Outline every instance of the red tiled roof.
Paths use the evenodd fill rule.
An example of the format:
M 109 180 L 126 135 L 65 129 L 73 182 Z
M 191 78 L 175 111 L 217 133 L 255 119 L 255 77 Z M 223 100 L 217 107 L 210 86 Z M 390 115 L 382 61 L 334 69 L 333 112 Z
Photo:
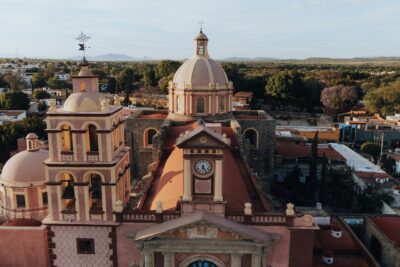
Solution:
M 399 247 L 400 245 L 400 230 L 399 232 L 400 226 L 400 216 L 380 216 L 382 217 L 378 217 L 372 218 L 373 223 L 391 240 L 397 244 Z
M 236 97 L 249 97 L 253 96 L 253 93 L 252 92 L 240 91 L 238 92 L 233 96 Z
M 310 157 L 311 153 L 311 145 L 304 145 L 303 143 L 297 144 L 294 142 L 290 142 L 284 141 L 277 139 L 276 142 L 276 150 L 277 154 L 282 156 L 285 159 L 301 158 Z M 327 145 L 323 147 L 319 146 L 318 149 L 318 158 L 322 158 L 325 152 L 326 158 L 339 161 L 345 161 L 345 158 L 339 153 Z
M 390 175 L 384 172 L 383 173 L 373 172 L 369 172 L 357 171 L 355 172 L 354 172 L 358 177 L 363 178 L 371 178 L 373 179 L 378 178 L 382 179 L 385 178 L 394 179 Z
M 136 117 L 140 119 L 142 118 L 143 119 L 163 119 L 167 117 L 167 115 L 166 114 L 158 113 L 154 113 L 152 114 L 140 114 L 140 115 Z

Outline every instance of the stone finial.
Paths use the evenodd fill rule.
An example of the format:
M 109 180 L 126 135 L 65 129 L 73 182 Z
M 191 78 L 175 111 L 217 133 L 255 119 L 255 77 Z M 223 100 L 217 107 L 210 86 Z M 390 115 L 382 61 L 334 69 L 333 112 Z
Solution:
M 285 212 L 287 216 L 294 216 L 295 214 L 294 208 L 294 204 L 290 203 L 288 203 L 287 206 L 287 208 Z
M 161 201 L 158 201 L 156 205 L 156 213 L 160 214 L 161 213 L 163 212 L 163 206 Z
M 115 95 L 114 98 L 114 105 L 117 106 L 121 106 L 121 104 L 120 97 L 117 95 Z
M 252 215 L 252 204 L 248 202 L 247 201 L 244 205 L 244 214 L 247 215 Z
M 117 200 L 115 203 L 115 212 L 120 213 L 123 211 L 123 202 L 121 200 Z
M 50 101 L 49 99 L 49 106 L 50 106 L 48 111 L 53 112 L 55 112 L 57 110 L 56 105 L 56 101 L 55 99 L 51 99 Z
M 108 111 L 109 107 L 109 101 L 107 99 L 103 99 L 101 102 L 101 111 Z

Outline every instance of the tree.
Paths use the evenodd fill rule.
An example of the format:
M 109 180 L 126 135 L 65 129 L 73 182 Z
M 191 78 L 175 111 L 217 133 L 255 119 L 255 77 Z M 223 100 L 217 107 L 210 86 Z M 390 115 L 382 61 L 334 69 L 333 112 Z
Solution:
M 365 103 L 368 109 L 372 113 L 378 113 L 384 116 L 396 113 L 400 111 L 400 80 L 395 82 L 388 85 L 382 86 L 375 90 L 369 90 L 364 97 Z
M 331 114 L 336 114 L 347 111 L 353 107 L 356 103 L 358 99 L 358 94 L 355 88 L 351 86 L 338 85 L 338 86 L 329 87 L 324 89 L 321 93 L 321 101 L 324 106 L 326 110 L 326 113 Z
M 318 154 L 318 132 L 317 130 L 313 139 L 311 147 L 311 152 L 309 164 L 309 176 L 307 179 L 307 183 L 309 187 L 309 189 L 312 195 L 315 195 L 317 187 L 317 174 Z
M 47 83 L 50 88 L 55 89 L 61 89 L 69 87 L 66 83 L 67 82 L 59 80 L 57 77 L 53 77 L 49 79 L 48 79 Z
M 116 92 L 117 86 L 117 82 L 115 78 L 113 77 L 109 77 L 107 82 L 108 88 L 108 92 L 112 94 L 115 94 Z
M 148 64 L 149 65 L 145 65 L 145 66 L 143 69 L 142 73 L 143 79 L 142 77 L 142 82 L 144 86 L 153 86 L 157 83 L 156 82 L 155 72 L 152 66 Z
M 19 73 L 15 74 L 11 73 L 7 73 L 3 78 L 4 81 L 9 89 L 14 90 L 20 90 L 24 88 L 25 84 L 22 78 Z
M 285 70 L 280 72 L 276 73 L 269 78 L 266 88 L 266 93 L 271 96 L 279 98 L 283 100 L 294 100 L 298 97 L 300 97 L 303 92 L 303 88 L 304 86 L 302 80 L 297 72 Z
M 29 107 L 30 99 L 29 101 L 28 95 L 20 91 L 9 91 L 0 95 L 0 104 L 4 109 L 21 110 L 27 110 Z
M 366 142 L 360 146 L 362 147 L 360 148 L 361 152 L 368 154 L 373 157 L 374 162 L 377 162 L 378 157 L 380 154 L 381 150 L 381 146 L 375 143 L 371 142 Z
M 158 79 L 161 79 L 162 77 L 166 77 L 170 75 L 171 73 L 175 73 L 180 66 L 182 62 L 170 60 L 163 60 L 157 65 L 156 69 L 156 73 L 158 77 Z
M 337 166 L 333 166 L 328 168 L 327 175 L 326 174 L 328 192 L 327 193 L 327 205 L 335 211 L 348 211 L 354 209 L 355 199 L 355 191 L 354 193 L 355 184 L 352 177 L 352 172 L 350 168 L 343 166 L 335 167 Z
M 34 73 L 36 74 L 32 75 L 32 82 L 33 88 L 41 88 L 46 86 L 46 81 L 43 75 L 44 74 L 40 72 L 38 73 Z
M 326 152 L 324 152 L 321 164 L 320 180 L 319 189 L 319 197 L 318 199 L 320 203 L 321 201 L 324 205 L 327 204 L 328 200 L 328 195 L 329 189 L 327 183 L 327 159 L 325 153 Z
M 368 185 L 357 197 L 358 207 L 359 211 L 363 213 L 380 213 L 382 207 L 384 202 L 388 204 L 389 204 L 394 200 L 392 196 L 383 192 L 381 192 L 377 189 L 375 185 Z
M 127 106 L 132 104 L 132 103 L 129 97 L 129 94 L 127 93 L 124 98 L 122 102 L 120 103 L 124 106 Z
M 33 98 L 37 100 L 45 99 L 49 99 L 51 96 L 47 91 L 40 89 L 38 89 L 33 92 Z
M 321 93 L 324 88 L 324 83 L 313 77 L 308 77 L 303 80 L 304 86 L 304 92 L 306 100 L 306 106 L 309 111 L 313 111 L 315 106 L 321 106 Z
M 386 158 L 383 162 L 382 168 L 387 172 L 391 174 L 394 172 L 395 172 L 396 164 L 396 160 L 390 156 Z

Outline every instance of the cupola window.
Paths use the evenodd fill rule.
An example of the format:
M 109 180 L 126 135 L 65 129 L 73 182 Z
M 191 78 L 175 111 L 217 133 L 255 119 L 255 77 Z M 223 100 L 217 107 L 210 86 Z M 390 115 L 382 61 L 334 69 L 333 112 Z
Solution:
M 245 136 L 245 138 L 250 146 L 250 147 L 255 148 L 259 147 L 258 146 L 258 136 L 257 132 L 253 129 L 247 129 L 244 134 Z
M 95 212 L 102 211 L 102 197 L 101 178 L 99 175 L 95 174 L 91 174 L 90 179 L 90 187 L 89 191 L 91 203 L 90 208 L 90 212 Z
M 145 147 L 150 148 L 153 146 L 153 138 L 158 132 L 154 129 L 147 129 L 149 130 L 145 131 L 144 141 L 144 145 Z
M 225 98 L 224 96 L 220 96 L 220 102 L 219 109 L 220 113 L 226 112 L 225 111 Z
M 205 113 L 205 102 L 204 97 L 200 96 L 198 96 L 196 101 L 197 103 L 196 102 L 197 106 L 197 113 Z
M 69 152 L 73 151 L 73 145 L 71 129 L 72 128 L 67 125 L 63 125 L 62 128 L 61 138 L 62 150 L 64 152 Z
M 204 46 L 203 45 L 199 45 L 198 48 L 198 55 L 204 55 Z
M 97 152 L 98 150 L 98 138 L 96 130 L 96 126 L 91 124 L 88 126 L 87 135 L 89 147 L 88 148 L 90 152 Z

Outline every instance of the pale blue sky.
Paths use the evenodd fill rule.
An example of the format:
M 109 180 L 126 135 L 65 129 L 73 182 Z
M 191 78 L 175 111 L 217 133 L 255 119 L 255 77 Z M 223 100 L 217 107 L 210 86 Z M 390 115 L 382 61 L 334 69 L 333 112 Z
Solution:
M 210 39 L 210 55 L 217 59 L 234 56 L 249 57 L 258 56 L 280 58 L 333 57 L 380 56 L 400 56 L 400 0 L 230 0 L 97 0 L 0 0 L 0 55 L 15 55 L 18 48 L 19 56 L 56 58 L 78 56 L 75 38 L 83 29 L 91 38 L 89 55 L 99 55 L 109 53 L 124 54 L 139 58 L 147 57 L 155 59 L 167 58 L 180 59 L 191 56 L 193 49 L 192 40 L 199 27 L 197 21 L 204 20 L 204 31 Z

